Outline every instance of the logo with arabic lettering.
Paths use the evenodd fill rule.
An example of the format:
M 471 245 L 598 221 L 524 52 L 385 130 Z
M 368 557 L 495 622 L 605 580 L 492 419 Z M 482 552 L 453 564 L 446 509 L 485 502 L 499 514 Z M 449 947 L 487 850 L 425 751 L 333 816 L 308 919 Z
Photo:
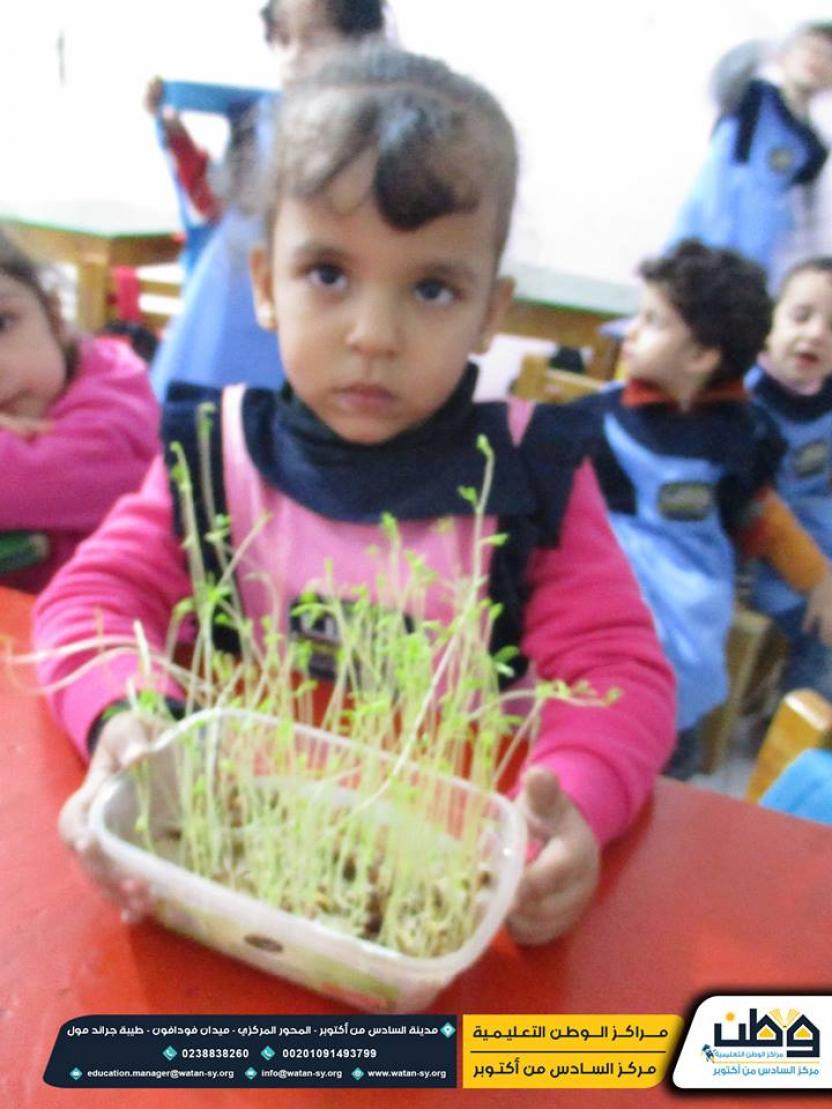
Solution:
M 832 1032 L 832 998 L 817 996 L 784 998 L 760 996 L 712 997 L 700 1004 L 692 1021 L 673 1074 L 674 1083 L 684 1088 L 774 1088 L 791 1089 L 824 1087 L 831 1067 L 822 1057 L 822 1045 Z
M 759 1072 L 760 1067 L 767 1067 L 769 1072 L 789 1068 L 795 1060 L 820 1061 L 820 1030 L 806 1014 L 790 1007 L 785 1016 L 779 1007 L 760 1014 L 757 1008 L 751 1007 L 743 1021 L 732 1010 L 726 1013 L 724 1019 L 713 1023 L 713 1045 L 705 1044 L 702 1049 L 704 1055 L 715 1068 L 730 1066 L 732 1073 Z

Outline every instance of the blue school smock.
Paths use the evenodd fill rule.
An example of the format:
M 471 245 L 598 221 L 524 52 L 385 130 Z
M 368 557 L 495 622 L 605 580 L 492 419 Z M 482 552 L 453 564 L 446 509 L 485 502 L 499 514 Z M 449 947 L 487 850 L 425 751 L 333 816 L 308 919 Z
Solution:
M 279 388 L 284 378 L 276 334 L 261 328 L 256 319 L 248 265 L 248 251 L 264 238 L 261 217 L 246 214 L 232 204 L 224 213 L 200 255 L 185 287 L 181 312 L 171 324 L 157 351 L 151 366 L 151 381 L 157 396 L 164 401 L 171 381 L 218 387 L 239 382 L 266 388 Z M 262 163 L 270 148 L 274 126 L 274 115 L 279 97 L 270 95 L 257 102 L 254 122 L 257 157 Z
M 677 729 L 690 728 L 726 699 L 728 686 L 725 644 L 733 613 L 735 552 L 732 536 L 743 522 L 743 515 L 754 495 L 770 480 L 778 453 L 771 426 L 742 400 L 709 403 L 688 414 L 667 403 L 626 404 L 621 384 L 570 404 L 576 418 L 594 423 L 596 438 L 593 459 L 615 533 L 630 562 L 653 618 L 662 647 L 677 676 Z
M 755 403 L 761 406 L 776 425 L 786 445 L 786 451 L 776 477 L 776 490 L 828 558 L 832 558 L 832 379 L 827 379 L 819 393 L 812 396 L 800 396 L 789 391 L 757 366 L 746 380 Z M 761 564 L 756 571 L 752 599 L 754 606 L 771 615 L 778 615 L 805 605 L 805 597 L 794 590 L 766 564 Z
M 697 237 L 709 245 L 734 248 L 769 270 L 776 250 L 794 225 L 789 195 L 792 186 L 808 184 L 818 178 L 828 152 L 813 128 L 792 113 L 775 84 L 757 79 L 750 81 L 736 108 L 720 117 L 715 126 L 706 160 L 678 217 L 671 238 L 672 243 L 687 237 Z

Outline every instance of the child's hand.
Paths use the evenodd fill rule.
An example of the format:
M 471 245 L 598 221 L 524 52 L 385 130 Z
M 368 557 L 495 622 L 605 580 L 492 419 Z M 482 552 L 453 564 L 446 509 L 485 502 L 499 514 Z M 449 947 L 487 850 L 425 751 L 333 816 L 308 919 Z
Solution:
M 543 844 L 540 851 L 526 867 L 517 890 L 514 905 L 507 919 L 508 928 L 518 943 L 542 944 L 562 935 L 574 924 L 592 897 L 599 877 L 600 850 L 594 834 L 577 808 L 562 791 L 556 777 L 550 772 L 538 767 L 530 769 L 525 778 L 522 791 L 516 800 L 527 821 L 530 838 Z
M 823 579 L 809 592 L 803 626 L 804 631 L 814 632 L 825 646 L 832 646 L 832 571 L 828 571 Z
M 156 76 L 148 84 L 145 91 L 143 102 L 145 108 L 152 116 L 158 112 L 163 93 L 163 89 L 164 83 L 162 77 Z
M 161 105 L 164 89 L 164 82 L 162 78 L 157 76 L 150 81 L 145 91 L 143 103 L 146 110 L 152 115 L 160 115 L 166 134 L 170 136 L 184 130 L 179 114 L 173 107 Z
M 147 754 L 151 737 L 148 727 L 135 713 L 126 711 L 112 717 L 102 729 L 84 781 L 81 786 L 65 803 L 60 813 L 58 824 L 60 833 L 65 842 L 78 853 L 82 863 L 91 875 L 122 908 L 122 918 L 129 923 L 134 923 L 147 913 L 150 906 L 146 886 L 134 879 L 124 877 L 101 852 L 89 827 L 89 811 L 96 794 L 114 774 Z
M 34 417 L 14 415 L 0 412 L 0 430 L 6 430 L 16 435 L 20 438 L 28 440 L 49 431 L 53 425 L 50 420 Z

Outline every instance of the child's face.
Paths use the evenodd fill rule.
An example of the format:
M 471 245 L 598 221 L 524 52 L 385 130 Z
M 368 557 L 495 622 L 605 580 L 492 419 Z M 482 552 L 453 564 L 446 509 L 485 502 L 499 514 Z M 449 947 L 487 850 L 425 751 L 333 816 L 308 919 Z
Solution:
M 693 395 L 705 382 L 719 362 L 719 353 L 702 347 L 694 338 L 689 328 L 660 285 L 648 282 L 644 285 L 639 312 L 628 329 L 623 349 L 623 355 L 628 377 L 655 384 L 670 396 L 680 399 Z
M 780 60 L 785 79 L 791 84 L 805 93 L 812 94 L 832 87 L 832 41 L 827 36 L 814 33 L 807 33 L 798 36 L 784 50 Z
M 775 308 L 772 327 L 762 359 L 766 371 L 793 392 L 809 395 L 819 392 L 824 381 L 832 372 L 832 274 L 820 271 L 804 271 L 797 274 L 788 282 Z
M 26 285 L 0 272 L 0 412 L 8 415 L 41 418 L 63 390 L 66 378 L 65 356 L 53 322 L 36 294 Z
M 461 379 L 471 351 L 485 351 L 511 295 L 511 283 L 495 279 L 496 200 L 487 196 L 475 212 L 449 214 L 408 232 L 395 229 L 383 221 L 369 192 L 366 158 L 347 168 L 323 194 L 309 199 L 286 197 L 280 204 L 273 229 L 271 260 L 263 250 L 253 253 L 252 269 L 260 323 L 278 330 L 286 376 L 298 396 L 339 436 L 354 443 L 379 444 L 428 419 L 448 398 Z
M 270 0 L 262 10 L 266 31 L 266 40 L 277 54 L 282 83 L 286 84 L 307 75 L 310 70 L 323 62 L 327 54 L 343 44 L 343 36 L 330 22 L 327 8 L 323 0 Z

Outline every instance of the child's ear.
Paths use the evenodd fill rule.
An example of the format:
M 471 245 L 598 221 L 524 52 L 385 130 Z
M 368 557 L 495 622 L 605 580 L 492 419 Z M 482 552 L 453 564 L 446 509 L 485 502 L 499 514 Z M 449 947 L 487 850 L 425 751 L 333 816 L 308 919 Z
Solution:
M 492 340 L 500 328 L 513 298 L 515 285 L 514 279 L 507 277 L 495 279 L 491 293 L 489 303 L 477 343 L 474 349 L 474 353 L 484 354 L 488 350 Z
M 718 368 L 721 362 L 721 351 L 717 348 L 712 348 L 696 345 L 688 364 L 691 372 L 704 383 L 705 383 Z
M 249 265 L 253 294 L 256 318 L 260 326 L 266 330 L 276 330 L 277 324 L 274 306 L 271 265 L 265 248 L 261 246 L 256 246 L 251 249 L 249 256 Z

